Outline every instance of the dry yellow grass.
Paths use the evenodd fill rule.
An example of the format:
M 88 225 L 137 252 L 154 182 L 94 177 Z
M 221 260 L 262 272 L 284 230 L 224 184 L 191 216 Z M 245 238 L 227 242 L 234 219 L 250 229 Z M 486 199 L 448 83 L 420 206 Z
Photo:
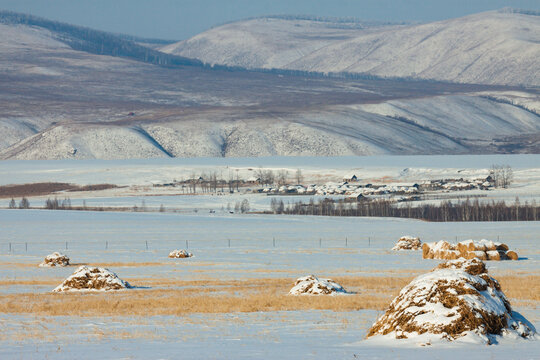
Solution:
M 364 309 L 372 309 L 383 310 L 388 303 L 388 299 L 370 295 L 360 295 L 325 297 L 297 297 L 271 292 L 259 292 L 251 294 L 215 296 L 211 294 L 194 295 L 183 290 L 153 290 L 149 291 L 124 291 L 111 294 L 28 294 L 6 295 L 0 297 L 0 313 L 33 314 L 52 316 L 134 316 L 179 315 L 193 313 L 215 313 L 254 312 L 320 309 L 346 311 Z
M 531 275 L 529 276 L 502 276 L 496 277 L 506 295 L 510 299 L 540 301 L 540 276 Z
M 412 278 L 408 277 L 360 277 L 349 276 L 332 278 L 347 289 L 357 293 L 349 296 L 287 296 L 292 284 L 292 278 L 253 279 L 247 280 L 203 280 L 187 281 L 172 279 L 128 279 L 131 284 L 138 286 L 165 287 L 160 289 L 132 290 L 105 293 L 29 294 L 12 294 L 0 295 L 0 313 L 29 314 L 48 316 L 133 316 L 178 315 L 197 313 L 263 312 L 267 311 L 314 310 L 352 311 L 362 309 L 384 310 L 390 302 Z M 503 276 L 498 278 L 504 291 L 510 300 L 520 304 L 540 301 L 540 276 Z M 17 281 L 13 280 L 9 284 L 16 285 Z M 44 284 L 48 281 L 35 283 Z M 28 284 L 34 284 L 32 279 Z

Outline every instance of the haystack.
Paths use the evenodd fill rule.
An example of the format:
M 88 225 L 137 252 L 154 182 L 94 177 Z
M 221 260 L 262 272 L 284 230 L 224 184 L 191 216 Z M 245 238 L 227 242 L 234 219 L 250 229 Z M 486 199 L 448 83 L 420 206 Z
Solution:
M 188 251 L 181 249 L 183 250 L 174 250 L 171 252 L 170 252 L 168 257 L 171 258 L 188 258 L 193 256 L 193 254 L 188 252 Z
M 69 263 L 70 259 L 65 255 L 58 252 L 54 252 L 54 253 L 47 255 L 42 263 L 39 264 L 40 267 L 57 267 L 55 266 L 64 267 L 69 265 Z
M 445 339 L 450 341 L 465 337 L 471 337 L 487 344 L 493 343 L 494 336 L 498 335 L 528 338 L 534 336 L 534 327 L 518 314 L 514 313 L 498 282 L 489 276 L 484 263 L 475 258 L 449 261 L 440 265 L 431 272 L 418 277 L 401 290 L 400 294 L 393 300 L 385 314 L 372 326 L 367 336 L 384 335 L 398 339 L 414 338 L 424 334 L 431 339 Z
M 406 236 L 404 236 L 400 238 L 396 244 L 392 249 L 393 250 L 418 250 L 422 247 L 422 243 L 418 237 Z
M 516 252 L 509 250 L 508 245 L 483 239 L 479 241 L 469 240 L 462 241 L 457 244 L 452 244 L 442 240 L 438 242 L 430 243 L 425 243 L 422 245 L 423 255 L 423 259 L 434 259 L 453 260 L 461 257 L 468 259 L 477 258 L 481 260 L 493 260 L 497 261 L 504 260 L 518 260 L 518 256 Z
M 113 272 L 104 268 L 85 266 L 80 266 L 72 275 L 65 279 L 63 283 L 54 289 L 53 292 L 84 291 L 102 291 L 126 289 L 133 287 L 127 282 L 122 280 Z
M 320 279 L 313 275 L 297 278 L 293 288 L 289 292 L 290 295 L 332 295 L 347 294 L 347 292 L 342 286 L 330 279 Z

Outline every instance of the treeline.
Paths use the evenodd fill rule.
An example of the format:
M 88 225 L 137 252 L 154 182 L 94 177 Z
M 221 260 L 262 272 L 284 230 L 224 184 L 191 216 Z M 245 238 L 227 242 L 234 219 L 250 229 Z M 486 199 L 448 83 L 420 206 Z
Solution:
M 45 28 L 55 33 L 58 37 L 57 39 L 65 43 L 75 50 L 83 51 L 95 54 L 123 57 L 154 64 L 168 66 L 191 65 L 202 66 L 203 64 L 198 60 L 181 57 L 160 52 L 138 44 L 134 41 L 144 41 L 143 39 L 135 38 L 131 38 L 128 36 L 114 34 L 92 29 L 49 20 L 35 16 L 7 11 L 0 11 L 0 23 L 11 24 L 20 24 Z M 148 40 L 146 41 L 154 44 L 157 40 Z
M 385 217 L 411 218 L 437 222 L 498 221 L 540 221 L 540 208 L 535 201 L 522 203 L 517 198 L 513 204 L 507 204 L 503 201 L 481 202 L 477 199 L 473 201 L 467 200 L 454 203 L 447 201 L 435 205 L 429 204 L 414 206 L 410 203 L 400 203 L 399 205 L 392 201 L 382 199 L 378 200 L 354 202 L 343 200 L 326 199 L 315 202 L 311 199 L 309 203 L 298 202 L 286 204 L 273 198 L 271 205 L 272 211 L 277 214 L 335 216 Z

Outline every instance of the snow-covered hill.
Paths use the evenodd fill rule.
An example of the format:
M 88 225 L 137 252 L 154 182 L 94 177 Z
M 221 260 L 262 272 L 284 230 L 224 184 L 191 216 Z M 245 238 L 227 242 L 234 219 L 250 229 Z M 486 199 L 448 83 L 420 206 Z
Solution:
M 387 154 L 440 154 L 530 152 L 539 147 L 535 139 L 540 139 L 540 96 L 537 88 L 519 89 L 513 87 L 396 80 L 320 78 L 245 71 L 231 71 L 194 66 L 162 67 L 132 58 L 98 55 L 75 49 L 64 42 L 60 33 L 37 26 L 3 23 L 0 29 L 0 159 L 108 159 L 178 157 L 325 156 Z M 282 33 L 272 46 L 284 46 L 289 33 L 296 34 L 295 46 L 320 47 L 321 41 L 327 45 L 339 38 L 351 41 L 359 31 L 367 37 L 391 29 L 400 32 L 411 28 L 400 25 L 368 25 L 308 20 L 276 19 L 268 19 L 267 27 Z M 110 43 L 116 43 L 115 35 L 105 34 Z M 313 27 L 311 38 L 304 33 L 306 27 Z M 271 61 L 278 62 L 284 57 L 278 56 Z M 84 40 L 91 47 L 93 38 Z M 251 23 L 265 22 L 259 18 Z M 271 46 L 265 56 L 273 52 Z
M 504 9 L 443 21 L 418 25 L 337 29 L 334 23 L 309 20 L 292 20 L 280 18 L 262 18 L 229 24 L 212 29 L 187 40 L 161 48 L 164 52 L 198 59 L 206 63 L 253 68 L 274 68 L 331 73 L 343 72 L 369 74 L 384 77 L 407 77 L 467 83 L 502 84 L 540 86 L 540 15 Z
M 509 104 L 500 103 L 481 97 L 465 95 L 455 95 L 413 100 L 398 100 L 375 104 L 341 105 L 322 107 L 314 111 L 304 110 L 284 112 L 277 116 L 267 113 L 251 113 L 236 109 L 207 110 L 185 117 L 179 114 L 168 117 L 165 121 L 143 121 L 135 126 L 128 124 L 122 125 L 73 123 L 52 127 L 0 152 L 0 157 L 12 159 L 86 159 L 97 158 L 106 159 L 168 157 L 221 157 L 284 156 L 326 156 L 392 154 L 457 154 L 475 152 L 488 152 L 493 138 L 501 136 L 514 136 L 525 133 L 540 133 L 540 122 L 537 115 Z

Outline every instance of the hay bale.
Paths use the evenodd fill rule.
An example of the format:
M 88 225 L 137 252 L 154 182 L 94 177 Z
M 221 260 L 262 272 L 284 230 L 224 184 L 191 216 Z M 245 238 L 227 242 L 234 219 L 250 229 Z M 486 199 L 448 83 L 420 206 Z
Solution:
M 173 250 L 173 251 L 169 253 L 168 257 L 171 258 L 188 258 L 193 256 L 193 254 L 188 252 L 188 251 L 181 249 L 183 250 Z
M 423 247 L 423 259 L 439 259 L 448 260 L 457 259 L 461 257 L 468 259 L 478 258 L 482 260 L 492 260 L 497 261 L 510 259 L 510 257 L 506 255 L 508 246 L 504 244 L 497 243 L 492 241 L 483 239 L 479 241 L 469 240 L 461 241 L 456 245 L 441 241 L 434 243 L 426 243 Z M 512 254 L 515 258 L 517 255 Z
M 488 260 L 493 261 L 499 261 L 501 260 L 501 256 L 499 252 L 495 250 L 491 250 L 486 252 Z
M 444 339 L 451 341 L 465 337 L 489 344 L 494 343 L 494 336 L 507 336 L 529 338 L 534 337 L 534 327 L 524 319 L 515 317 L 510 304 L 497 281 L 489 276 L 484 263 L 477 259 L 458 259 L 441 264 L 431 272 L 418 277 L 402 289 L 399 294 L 392 302 L 384 315 L 377 320 L 368 333 L 367 337 L 378 336 L 386 336 L 398 339 L 404 339 L 422 336 L 428 339 Z
M 310 276 L 301 277 L 296 280 L 293 287 L 289 292 L 290 295 L 334 295 L 347 294 L 347 292 L 342 286 L 330 279 L 320 279 L 312 275 L 308 275 Z
M 508 250 L 510 251 L 506 251 L 505 254 L 507 258 L 507 259 L 512 260 L 517 260 L 519 259 L 518 254 L 514 251 Z
M 472 242 L 472 240 L 466 240 L 468 241 L 459 242 L 456 246 L 458 251 L 463 255 L 467 254 L 470 250 L 469 249 L 469 242 Z
M 473 257 L 478 259 L 480 260 L 484 260 L 484 261 L 488 259 L 487 255 L 485 251 L 475 251 L 470 253 L 473 254 Z
M 478 243 L 478 245 L 483 247 L 484 249 L 484 251 L 492 251 L 497 250 L 497 244 L 492 241 L 484 239 L 481 239 Z
M 430 245 L 428 243 L 424 243 L 422 246 L 422 250 L 423 256 L 424 259 L 429 258 L 431 257 L 428 257 L 430 253 Z M 432 256 L 431 258 L 433 258 Z
M 505 252 L 509 251 L 509 247 L 506 244 L 502 243 L 496 243 L 496 250 L 500 251 L 504 251 Z
M 129 283 L 119 278 L 115 273 L 103 268 L 87 266 L 81 266 L 70 276 L 64 280 L 64 282 L 54 289 L 53 292 L 87 291 L 104 291 L 125 289 L 133 287 Z
M 42 263 L 39 264 L 40 267 L 58 267 L 56 266 L 63 267 L 68 266 L 69 264 L 70 259 L 65 255 L 58 252 L 54 252 L 54 253 L 47 255 Z
M 419 250 L 423 246 L 421 241 L 419 237 L 405 236 L 404 236 L 400 238 L 396 244 L 392 249 L 397 251 L 402 250 Z

